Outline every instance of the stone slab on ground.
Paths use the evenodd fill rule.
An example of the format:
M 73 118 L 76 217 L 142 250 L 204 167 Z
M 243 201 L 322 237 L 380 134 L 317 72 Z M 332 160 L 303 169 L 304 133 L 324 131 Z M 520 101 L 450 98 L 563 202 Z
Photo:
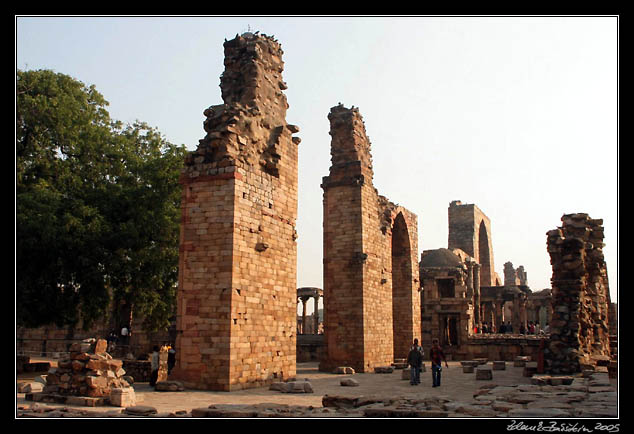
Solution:
M 476 380 L 490 380 L 493 378 L 492 371 L 491 367 L 485 366 L 481 366 L 476 369 Z

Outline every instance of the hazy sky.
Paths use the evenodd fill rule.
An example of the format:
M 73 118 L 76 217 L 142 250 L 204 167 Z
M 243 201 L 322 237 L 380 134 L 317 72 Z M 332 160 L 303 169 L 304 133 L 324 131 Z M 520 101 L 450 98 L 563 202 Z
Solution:
M 604 219 L 607 262 L 612 302 L 618 299 L 618 18 L 613 16 L 573 17 L 20 17 L 16 17 L 16 69 L 51 69 L 92 85 L 109 101 L 111 118 L 130 123 L 138 119 L 155 127 L 171 142 L 193 150 L 203 135 L 203 109 L 222 102 L 219 85 L 224 66 L 223 41 L 249 30 L 275 36 L 284 50 L 286 93 L 290 107 L 286 121 L 300 127 L 299 163 L 298 286 L 322 286 L 322 177 L 328 175 L 330 163 L 329 109 L 339 103 L 360 108 L 372 146 L 374 185 L 380 194 L 418 214 L 419 251 L 447 247 L 448 230 L 447 209 L 452 200 L 476 204 L 491 220 L 495 270 L 503 280 L 503 264 L 524 265 L 532 291 L 550 287 L 551 268 L 546 247 L 546 232 L 561 225 L 562 214 L 580 212 Z

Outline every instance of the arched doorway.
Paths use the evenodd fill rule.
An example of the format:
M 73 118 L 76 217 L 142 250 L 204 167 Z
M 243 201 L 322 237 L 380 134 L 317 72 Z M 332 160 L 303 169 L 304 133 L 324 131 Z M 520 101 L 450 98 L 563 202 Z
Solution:
M 488 232 L 484 220 L 482 220 L 479 226 L 478 237 L 478 261 L 481 265 L 480 276 L 480 286 L 490 286 L 493 280 L 492 277 L 493 270 L 491 268 L 491 262 L 490 241 Z
M 392 302 L 394 358 L 406 358 L 413 340 L 412 319 L 413 312 L 412 305 L 412 271 L 411 248 L 407 226 L 403 214 L 399 213 L 395 219 L 392 230 L 391 250 L 392 260 Z

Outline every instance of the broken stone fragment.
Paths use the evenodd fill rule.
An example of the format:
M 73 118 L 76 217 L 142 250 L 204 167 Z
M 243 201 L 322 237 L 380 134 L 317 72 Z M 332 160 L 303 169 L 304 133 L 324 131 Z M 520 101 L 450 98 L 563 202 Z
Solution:
M 160 381 L 156 383 L 155 388 L 156 391 L 183 391 L 186 389 L 185 388 L 182 382 L 176 381 L 169 381 L 165 380 L 167 381 Z

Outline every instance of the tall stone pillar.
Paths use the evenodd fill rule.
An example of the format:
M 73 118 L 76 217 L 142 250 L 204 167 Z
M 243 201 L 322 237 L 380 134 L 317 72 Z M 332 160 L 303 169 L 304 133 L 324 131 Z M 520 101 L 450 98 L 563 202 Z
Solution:
M 224 43 L 225 68 L 220 85 L 224 104 L 211 106 L 204 111 L 206 136 L 199 141 L 198 148 L 187 155 L 180 181 L 183 187 L 176 328 L 177 361 L 171 377 L 183 381 L 188 388 L 227 391 L 255 387 L 295 376 L 296 328 L 296 243 L 298 138 L 291 135 L 299 130 L 285 121 L 288 104 L 284 92 L 282 49 L 277 41 L 265 35 L 246 33 Z
M 566 374 L 579 372 L 583 364 L 592 364 L 595 356 L 610 356 L 608 305 L 609 305 L 609 289 L 606 266 L 602 252 L 603 244 L 603 221 L 599 219 L 592 219 L 585 213 L 563 215 L 562 220 L 563 226 L 547 233 L 547 244 L 553 270 L 552 281 L 552 303 L 553 309 L 550 330 L 551 337 L 545 352 L 545 359 L 548 372 L 556 374 Z

